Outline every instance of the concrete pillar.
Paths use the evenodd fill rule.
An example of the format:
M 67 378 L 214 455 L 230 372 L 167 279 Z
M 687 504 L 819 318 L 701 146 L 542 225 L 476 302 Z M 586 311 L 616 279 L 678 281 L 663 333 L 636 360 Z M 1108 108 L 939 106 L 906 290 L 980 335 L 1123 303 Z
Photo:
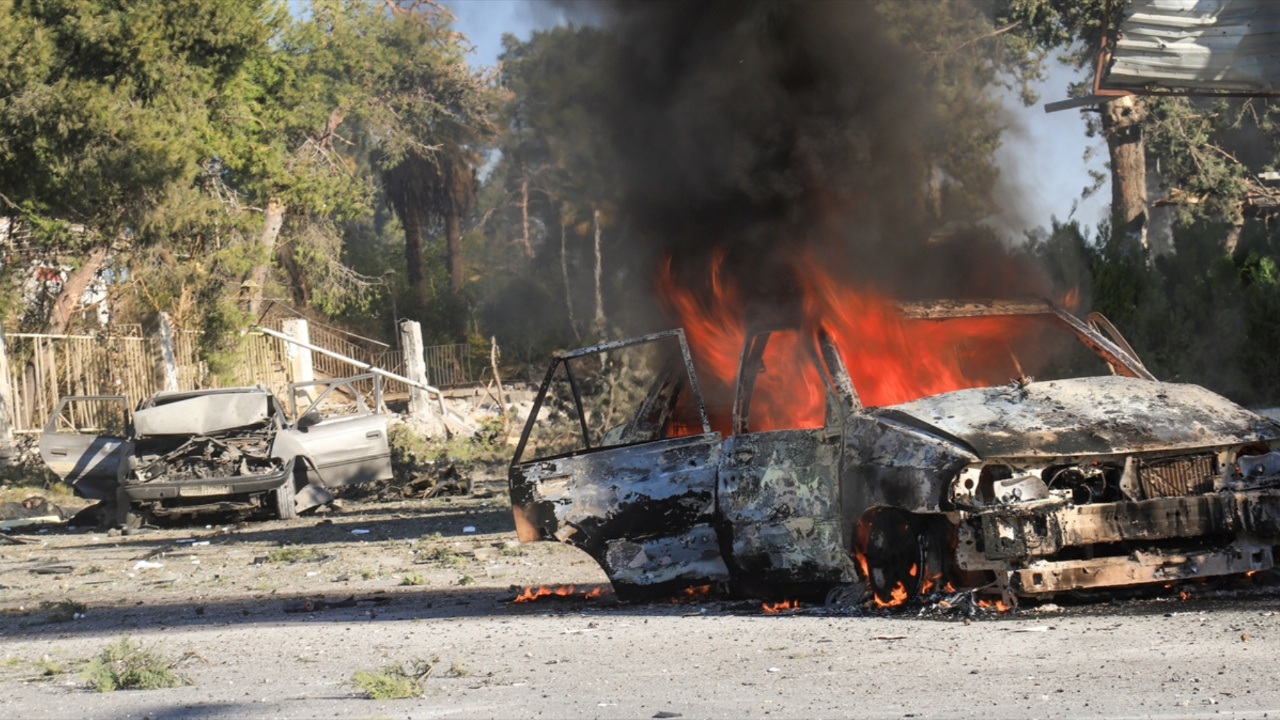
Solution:
M 164 312 L 160 312 L 160 339 L 162 356 L 165 372 L 164 390 L 179 391 L 178 373 L 173 336 L 169 315 Z
M 427 376 L 422 337 L 419 322 L 404 319 L 400 324 L 401 344 L 404 360 L 405 377 L 424 385 L 429 384 Z M 417 387 L 409 386 L 409 412 L 414 418 L 425 420 L 434 418 L 434 412 L 427 392 Z
M 291 382 L 306 382 L 314 380 L 312 353 L 310 349 L 291 343 L 286 342 L 286 357 L 289 363 L 289 371 Z M 300 318 L 284 319 L 282 330 L 285 334 L 304 343 L 310 344 L 308 322 L 304 319 Z

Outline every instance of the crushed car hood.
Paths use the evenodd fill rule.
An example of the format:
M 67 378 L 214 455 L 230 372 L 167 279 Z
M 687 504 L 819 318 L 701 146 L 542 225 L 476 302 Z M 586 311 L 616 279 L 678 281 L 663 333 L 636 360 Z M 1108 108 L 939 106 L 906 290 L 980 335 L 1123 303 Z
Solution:
M 1117 376 L 1084 378 L 959 390 L 872 411 L 883 417 L 920 422 L 968 444 L 983 457 L 1028 457 L 1171 450 L 1180 448 L 1218 446 L 1280 437 L 1280 426 L 1199 386 L 1158 382 Z
M 202 435 L 265 423 L 269 417 L 269 404 L 267 395 L 261 392 L 215 393 L 193 396 L 160 405 L 137 410 L 134 415 L 135 434 L 139 437 L 166 435 Z

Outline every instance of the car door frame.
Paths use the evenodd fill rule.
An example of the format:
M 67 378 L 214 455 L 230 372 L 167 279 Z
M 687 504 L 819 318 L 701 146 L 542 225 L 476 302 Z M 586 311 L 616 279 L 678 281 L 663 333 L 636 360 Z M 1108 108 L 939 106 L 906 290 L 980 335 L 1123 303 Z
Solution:
M 96 500 L 114 500 L 122 465 L 133 450 L 132 416 L 125 395 L 88 395 L 84 396 L 67 396 L 60 398 L 43 429 L 39 443 L 39 453 L 46 465 L 66 483 L 72 486 L 78 496 Z M 120 403 L 124 425 L 122 438 L 105 434 L 69 433 L 58 433 L 56 426 L 65 406 L 81 401 L 112 401 Z
M 719 432 L 712 432 L 687 341 L 681 328 L 554 354 L 517 444 L 509 472 L 509 489 L 517 532 L 520 541 L 557 540 L 585 551 L 603 568 L 620 598 L 642 598 L 728 581 L 729 577 L 715 525 L 716 468 L 722 440 Z M 593 448 L 582 401 L 571 362 L 587 356 L 670 339 L 678 340 L 687 388 L 695 400 L 702 433 Z M 530 437 L 558 370 L 563 365 L 578 416 L 581 448 L 564 454 L 524 460 Z
M 723 523 L 729 566 L 740 592 L 748 594 L 791 592 L 809 593 L 856 580 L 857 575 L 842 522 L 840 473 L 846 418 L 860 407 L 845 367 L 829 338 L 820 330 L 811 335 L 795 325 L 781 324 L 752 327 L 744 340 L 735 387 L 732 435 L 726 438 L 718 470 L 718 512 Z M 749 418 L 753 390 L 768 342 L 775 333 L 794 330 L 822 380 L 827 398 L 823 427 L 750 431 Z
M 298 447 L 288 447 L 289 443 L 278 443 L 277 455 L 284 456 L 290 453 L 303 456 L 307 462 L 306 473 L 311 484 L 333 487 L 392 479 L 387 416 L 378 410 L 383 407 L 380 375 L 367 373 L 348 377 L 296 382 L 287 385 L 291 421 L 283 432 Z M 338 388 L 349 387 L 360 408 L 356 414 L 325 417 L 314 423 L 303 423 L 298 414 L 297 391 L 319 386 L 328 386 L 309 404 L 308 411 L 317 410 L 321 402 Z M 366 394 L 354 384 L 365 381 L 373 382 L 372 404 L 366 401 Z

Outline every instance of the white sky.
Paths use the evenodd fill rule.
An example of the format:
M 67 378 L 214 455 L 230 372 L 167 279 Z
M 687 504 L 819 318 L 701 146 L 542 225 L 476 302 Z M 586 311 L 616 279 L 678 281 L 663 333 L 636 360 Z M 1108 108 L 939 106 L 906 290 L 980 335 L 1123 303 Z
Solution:
M 1017 237 L 1025 230 L 1048 226 L 1052 215 L 1063 221 L 1071 215 L 1073 204 L 1079 204 L 1073 217 L 1090 229 L 1104 218 L 1110 198 L 1110 187 L 1106 184 L 1087 200 L 1080 200 L 1081 190 L 1092 182 L 1087 169 L 1105 170 L 1106 151 L 1101 146 L 1087 165 L 1082 157 L 1087 147 L 1102 140 L 1085 136 L 1085 122 L 1077 109 L 1045 114 L 1043 104 L 1067 98 L 1067 85 L 1075 79 L 1073 68 L 1054 66 L 1040 89 L 1041 101 L 1028 109 L 1012 96 L 1004 98 L 1010 124 L 996 157 L 1002 171 L 998 197 L 1007 211 L 993 223 Z M 473 63 L 494 66 L 501 47 L 501 35 L 508 31 L 526 40 L 532 31 L 551 27 L 564 19 L 556 6 L 531 0 L 444 0 L 444 4 L 458 17 L 454 27 L 470 39 L 474 47 Z

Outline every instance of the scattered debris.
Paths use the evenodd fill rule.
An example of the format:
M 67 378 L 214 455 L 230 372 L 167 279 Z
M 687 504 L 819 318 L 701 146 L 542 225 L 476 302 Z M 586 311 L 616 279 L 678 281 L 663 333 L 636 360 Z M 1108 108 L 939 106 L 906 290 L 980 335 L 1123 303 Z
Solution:
M 61 523 L 66 520 L 66 512 L 58 506 L 39 496 L 31 496 L 19 502 L 10 502 L 0 503 L 0 530 L 8 530 L 16 528 Z
M 60 575 L 69 574 L 75 570 L 73 565 L 58 563 L 53 563 L 38 565 L 29 569 L 29 572 L 40 575 Z
M 332 601 L 321 598 L 305 598 L 299 603 L 285 606 L 284 613 L 310 613 L 342 608 L 351 608 L 363 603 L 378 606 L 384 605 L 390 602 L 390 597 L 379 595 L 358 599 L 353 595 L 340 600 Z

